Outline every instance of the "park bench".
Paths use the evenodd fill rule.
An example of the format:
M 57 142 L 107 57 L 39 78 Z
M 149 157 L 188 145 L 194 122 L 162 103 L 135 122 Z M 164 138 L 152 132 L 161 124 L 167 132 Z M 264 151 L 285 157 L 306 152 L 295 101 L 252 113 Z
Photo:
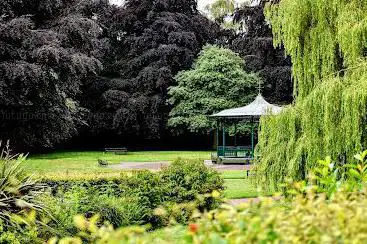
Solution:
M 116 154 L 126 154 L 128 151 L 126 147 L 122 147 L 118 148 L 105 148 L 105 152 L 112 152 Z

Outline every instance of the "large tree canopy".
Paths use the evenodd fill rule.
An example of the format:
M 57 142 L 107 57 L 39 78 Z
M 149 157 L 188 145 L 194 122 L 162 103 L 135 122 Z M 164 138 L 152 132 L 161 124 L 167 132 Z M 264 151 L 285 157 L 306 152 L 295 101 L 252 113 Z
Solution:
M 269 0 L 263 0 L 259 1 L 255 0 L 250 4 L 245 4 L 235 10 L 233 17 L 234 22 L 240 24 L 241 28 L 234 36 L 229 43 L 229 48 L 240 54 L 244 58 L 246 66 L 245 67 L 247 71 L 258 72 L 260 76 L 264 81 L 263 94 L 266 99 L 273 103 L 279 103 L 286 104 L 292 101 L 291 63 L 289 58 L 285 56 L 283 48 L 280 46 L 276 48 L 273 47 L 273 36 L 269 25 L 265 19 L 264 12 L 265 3 Z
M 192 70 L 184 71 L 180 72 L 175 78 L 177 81 L 177 86 L 171 87 L 169 92 L 171 104 L 174 106 L 170 114 L 169 125 L 177 131 L 184 131 L 188 129 L 193 132 L 207 132 L 215 128 L 215 120 L 210 120 L 208 116 L 225 109 L 236 107 L 243 106 L 252 101 L 256 94 L 260 79 L 256 74 L 244 72 L 242 58 L 230 50 L 208 45 L 203 50 L 194 64 Z
M 96 112 L 107 112 L 114 115 L 102 123 L 104 128 L 109 128 L 125 136 L 132 135 L 142 138 L 150 138 L 159 137 L 166 128 L 169 108 L 166 102 L 167 96 L 167 88 L 174 83 L 173 77 L 178 71 L 190 68 L 195 57 L 205 43 L 214 41 L 218 27 L 200 14 L 197 10 L 196 1 L 180 0 L 143 0 L 139 1 L 133 0 L 127 0 L 124 5 L 113 14 L 113 21 L 108 29 L 112 40 L 111 54 L 107 60 L 106 65 L 103 93 L 100 99 L 101 105 Z M 93 89 L 102 89 L 99 85 Z
M 122 7 L 110 5 L 108 0 L 93 0 L 81 1 L 75 0 L 41 1 L 25 0 L 2 0 L 0 5 L 0 140 L 11 139 L 13 145 L 22 146 L 26 150 L 32 149 L 51 148 L 79 134 L 82 141 L 84 136 L 92 136 L 99 145 L 106 144 L 105 138 L 116 135 L 114 139 L 127 144 L 134 138 L 138 141 L 172 135 L 167 128 L 167 123 L 171 106 L 167 101 L 168 86 L 176 86 L 176 81 L 172 78 L 180 71 L 190 69 L 195 58 L 205 44 L 214 43 L 231 48 L 240 54 L 245 60 L 245 68 L 248 73 L 257 72 L 264 78 L 264 93 L 268 100 L 275 102 L 289 101 L 289 60 L 285 59 L 281 50 L 279 52 L 271 47 L 271 34 L 262 15 L 262 5 L 258 8 L 250 6 L 240 15 L 241 10 L 235 11 L 235 21 L 247 27 L 237 34 L 224 30 L 198 12 L 195 0 L 127 0 Z M 233 9 L 233 3 L 223 8 Z M 223 3 L 230 3 L 235 1 L 219 0 Z
M 0 114 L 1 118 L 0 129 L 0 139 L 11 139 L 13 145 L 22 146 L 29 148 L 51 147 L 75 134 L 78 126 L 83 122 L 82 116 L 85 111 L 80 107 L 76 97 L 84 80 L 96 74 L 101 68 L 101 62 L 97 59 L 104 55 L 101 48 L 103 41 L 99 39 L 101 28 L 92 20 L 81 15 L 82 6 L 79 1 L 66 0 L 60 1 L 2 0 L 0 4 Z
M 286 177 L 291 177 L 295 179 L 303 179 L 309 170 L 320 159 L 330 156 L 340 163 L 351 162 L 355 154 L 367 146 L 367 8 L 367 2 L 354 0 L 349 1 L 339 0 L 326 1 L 320 0 L 281 0 L 279 4 L 271 5 L 267 10 L 267 15 L 272 25 L 276 45 L 284 45 L 286 51 L 292 58 L 295 83 L 294 90 L 296 97 L 294 106 L 287 108 L 281 116 L 262 119 L 258 150 L 262 157 L 258 166 L 259 172 L 258 179 L 273 183 L 281 181 Z
M 264 5 L 270 0 L 254 0 L 240 4 L 232 0 L 215 0 L 208 8 L 210 15 L 219 23 L 223 26 L 229 28 L 221 32 L 218 43 L 233 50 L 245 59 L 245 69 L 250 72 L 257 72 L 264 81 L 264 86 L 262 90 L 263 94 L 269 102 L 286 104 L 292 101 L 291 63 L 289 58 L 285 56 L 284 51 L 282 47 L 274 48 L 272 33 L 269 25 L 264 16 Z M 239 7 L 234 8 L 235 4 Z

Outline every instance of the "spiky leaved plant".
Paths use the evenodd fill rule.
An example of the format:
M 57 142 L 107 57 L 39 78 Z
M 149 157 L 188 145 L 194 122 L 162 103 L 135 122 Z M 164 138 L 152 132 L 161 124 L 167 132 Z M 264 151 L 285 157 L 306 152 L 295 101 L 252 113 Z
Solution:
M 4 148 L 0 141 L 0 148 L 1 152 L 0 157 L 0 221 L 5 225 L 13 225 L 12 216 L 29 210 L 44 211 L 44 205 L 37 200 L 37 196 L 45 190 L 46 185 L 38 182 L 29 175 L 25 173 L 21 165 L 25 161 L 26 156 L 22 154 L 11 155 L 8 142 Z

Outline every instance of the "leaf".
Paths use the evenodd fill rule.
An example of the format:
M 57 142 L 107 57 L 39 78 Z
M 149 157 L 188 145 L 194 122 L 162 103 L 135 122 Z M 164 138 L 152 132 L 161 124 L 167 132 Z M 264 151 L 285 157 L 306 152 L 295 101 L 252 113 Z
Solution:
M 87 220 L 85 219 L 83 215 L 77 215 L 73 217 L 74 223 L 74 224 L 78 229 L 82 230 L 86 230 L 87 228 Z
M 349 172 L 350 175 L 356 177 L 357 179 L 361 179 L 361 176 L 359 172 L 354 169 L 350 169 Z

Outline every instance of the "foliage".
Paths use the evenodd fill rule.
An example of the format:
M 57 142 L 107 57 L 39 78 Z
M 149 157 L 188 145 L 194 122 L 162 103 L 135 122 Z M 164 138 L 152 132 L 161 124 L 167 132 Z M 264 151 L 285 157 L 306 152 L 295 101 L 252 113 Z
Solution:
M 217 43 L 240 53 L 245 60 L 247 71 L 259 71 L 266 82 L 264 93 L 269 102 L 284 102 L 290 100 L 288 89 L 290 83 L 289 62 L 283 60 L 283 53 L 276 51 L 269 45 L 271 38 L 251 35 L 250 31 L 256 29 L 268 29 L 263 18 L 258 18 L 263 9 L 253 7 L 257 11 L 243 11 L 239 21 L 235 21 L 236 25 L 249 19 L 248 30 L 237 33 L 225 30 L 199 13 L 197 9 L 197 0 L 163 0 L 125 1 L 123 6 L 110 5 L 109 1 L 93 1 L 61 0 L 57 1 L 5 0 L 0 2 L 0 119 L 0 138 L 11 140 L 18 151 L 44 151 L 54 148 L 69 148 L 102 147 L 106 144 L 120 144 L 122 136 L 125 146 L 146 144 L 161 137 L 183 141 L 174 136 L 167 126 L 171 106 L 168 102 L 168 87 L 178 85 L 174 79 L 179 71 L 188 70 L 204 45 L 208 43 Z M 236 11 L 232 14 L 234 4 L 230 4 L 229 15 L 239 16 Z M 86 138 L 93 139 L 86 145 Z M 200 139 L 205 140 L 206 136 L 201 135 Z M 185 133 L 189 137 L 194 133 Z
M 206 6 L 206 8 L 209 12 L 209 13 L 214 20 L 218 22 L 223 22 L 224 20 L 228 15 L 233 13 L 235 9 L 235 1 L 233 0 L 217 0 L 212 3 Z
M 101 29 L 93 20 L 80 14 L 81 4 L 76 1 L 69 0 L 57 1 L 34 1 L 24 0 L 16 1 L 6 0 L 1 2 L 0 13 L 0 101 L 1 109 L 0 138 L 11 139 L 17 149 L 24 147 L 28 149 L 52 147 L 76 134 L 77 130 L 86 120 L 82 117 L 86 112 L 79 104 L 77 97 L 80 92 L 80 88 L 84 81 L 97 74 L 102 68 L 99 60 L 106 46 L 101 38 Z
M 352 183 L 352 189 L 362 190 L 366 187 L 367 181 L 367 150 L 357 155 L 354 157 L 358 160 L 358 164 L 348 164 L 345 166 L 347 169 L 347 176 L 350 181 L 348 181 Z
M 48 225 L 57 231 L 56 233 L 61 236 L 74 234 L 78 231 L 71 224 L 75 215 L 82 214 L 87 217 L 90 217 L 97 214 L 100 214 L 101 223 L 107 221 L 115 227 L 127 226 L 137 224 L 143 224 L 148 210 L 136 197 L 121 196 L 117 195 L 113 188 L 108 185 L 101 185 L 93 187 L 85 187 L 74 185 L 67 190 L 61 191 L 60 189 L 54 196 L 50 195 L 45 195 L 42 197 L 42 201 L 49 206 L 55 220 L 48 223 Z M 49 237 L 50 233 L 44 234 Z
M 317 243 L 325 242 L 329 243 L 342 242 L 362 242 L 366 240 L 366 236 L 362 233 L 366 227 L 358 224 L 364 218 L 358 214 L 360 211 L 364 212 L 365 197 L 349 199 L 344 194 L 338 193 L 332 201 L 327 202 L 324 197 L 311 197 L 307 198 L 300 196 L 295 199 L 289 206 L 285 207 L 270 200 L 265 200 L 261 204 L 252 206 L 246 205 L 242 206 L 238 209 L 227 207 L 221 210 L 210 213 L 197 223 L 197 229 L 191 236 L 193 242 L 200 242 L 211 243 L 228 240 L 230 243 L 247 242 L 283 242 L 288 243 L 297 242 L 308 243 L 312 242 Z M 215 220 L 213 216 L 217 216 Z
M 236 30 L 236 29 L 240 26 L 235 24 L 233 20 L 233 14 L 238 4 L 235 0 L 217 0 L 209 4 L 205 7 L 209 14 L 209 17 L 213 19 L 218 23 L 220 23 L 223 28 L 232 29 Z
M 365 180 L 362 176 L 367 159 L 367 151 L 356 156 L 357 162 L 346 167 L 345 178 L 339 177 L 340 186 L 333 188 L 336 178 L 332 177 L 338 167 L 334 167 L 329 158 L 319 161 L 319 167 L 315 169 L 307 182 L 297 182 L 288 186 L 287 190 L 293 193 L 293 197 L 275 201 L 271 198 L 262 198 L 259 203 L 249 202 L 236 207 L 228 205 L 223 205 L 218 209 L 202 213 L 197 212 L 192 215 L 191 223 L 187 226 L 173 226 L 151 233 L 140 227 L 131 227 L 114 230 L 111 226 L 106 225 L 98 228 L 96 224 L 96 217 L 90 220 L 77 215 L 75 221 L 80 230 L 78 235 L 68 240 L 78 243 L 86 238 L 95 243 L 114 243 L 118 240 L 128 243 L 256 243 L 334 243 L 338 242 L 345 243 L 359 243 L 367 241 L 365 233 L 366 226 L 363 220 L 366 216 L 367 196 Z M 361 184 L 362 188 L 349 188 L 356 183 Z M 359 169 L 357 175 L 354 169 Z M 328 193 L 333 192 L 332 197 Z
M 225 206 L 218 210 L 214 210 L 205 214 L 198 220 L 187 227 L 186 231 L 179 236 L 172 234 L 178 231 L 174 228 L 169 228 L 161 231 L 162 235 L 156 235 L 144 232 L 141 228 L 132 227 L 113 231 L 109 227 L 97 228 L 93 231 L 84 230 L 90 233 L 96 243 L 108 240 L 108 244 L 118 240 L 124 240 L 128 243 L 170 243 L 178 239 L 180 243 L 214 243 L 223 242 L 227 243 L 250 242 L 300 242 L 304 243 L 309 242 L 319 243 L 324 242 L 328 243 L 343 242 L 350 243 L 367 241 L 364 232 L 366 227 L 362 224 L 365 217 L 366 198 L 362 196 L 349 197 L 339 192 L 332 201 L 327 202 L 324 197 L 315 197 L 311 195 L 307 197 L 299 196 L 291 203 L 285 206 L 269 199 L 263 201 L 259 204 L 245 204 L 239 207 Z M 78 220 L 85 225 L 92 227 L 93 223 L 82 218 Z M 74 241 L 80 239 L 76 237 Z
M 40 219 L 36 219 L 36 211 L 43 214 L 46 219 L 50 217 L 45 206 L 42 202 L 38 201 L 38 197 L 42 194 L 46 188 L 46 186 L 25 173 L 22 167 L 23 167 L 26 156 L 22 155 L 12 155 L 8 145 L 2 149 L 0 141 L 1 154 L 0 152 L 0 243 L 43 243 L 38 237 L 41 224 Z
M 45 151 L 54 148 L 82 148 L 103 147 L 105 143 L 112 144 L 120 144 L 123 136 L 125 146 L 148 143 L 159 138 L 182 140 L 175 137 L 167 126 L 171 106 L 168 102 L 168 87 L 177 85 L 174 78 L 179 71 L 188 70 L 204 45 L 208 43 L 217 43 L 238 52 L 245 60 L 247 72 L 259 71 L 261 76 L 267 82 L 264 86 L 265 97 L 271 102 L 285 102 L 290 100 L 289 86 L 290 82 L 289 61 L 285 60 L 281 51 L 274 51 L 270 44 L 272 38 L 263 35 L 253 36 L 251 30 L 268 29 L 263 18 L 259 18 L 262 8 L 248 7 L 243 11 L 233 11 L 234 4 L 230 4 L 228 15 L 236 16 L 236 25 L 245 22 L 248 30 L 244 29 L 238 33 L 225 30 L 199 13 L 197 9 L 197 0 L 163 0 L 125 1 L 124 6 L 115 6 L 106 1 L 93 1 L 61 0 L 57 1 L 3 0 L 0 4 L 0 119 L 0 138 L 11 140 L 18 151 Z M 93 139 L 86 145 L 86 138 Z M 206 137 L 201 135 L 200 139 L 205 140 Z
M 76 234 L 77 230 L 71 224 L 73 216 L 81 214 L 88 218 L 99 213 L 99 223 L 107 222 L 116 227 L 135 225 L 149 225 L 151 229 L 167 225 L 172 221 L 187 222 L 193 210 L 198 207 L 201 211 L 212 209 L 218 206 L 219 200 L 211 196 L 212 191 L 218 191 L 219 196 L 223 189 L 223 180 L 215 170 L 207 168 L 201 161 L 187 160 L 178 160 L 170 166 L 156 173 L 145 171 L 138 171 L 128 174 L 123 174 L 118 178 L 110 179 L 92 179 L 56 180 L 43 180 L 53 189 L 49 194 L 42 197 L 42 201 L 48 206 L 56 221 L 51 221 L 48 225 L 57 231 L 59 236 Z
M 283 47 L 274 48 L 272 44 L 273 40 L 272 33 L 269 25 L 264 16 L 264 8 L 265 4 L 269 0 L 263 0 L 259 1 L 250 1 L 241 5 L 232 12 L 232 21 L 240 27 L 234 32 L 221 33 L 225 36 L 220 43 L 237 53 L 244 59 L 246 72 L 257 72 L 264 82 L 262 88 L 262 93 L 266 100 L 272 103 L 286 104 L 292 101 L 291 60 L 285 55 Z
M 243 61 L 237 54 L 229 50 L 215 46 L 207 45 L 202 51 L 193 66 L 192 70 L 180 72 L 175 78 L 178 84 L 170 88 L 169 94 L 170 96 L 170 102 L 175 107 L 171 110 L 168 125 L 181 132 L 187 129 L 196 132 L 207 132 L 215 128 L 215 121 L 209 118 L 208 116 L 227 108 L 243 106 L 251 101 L 256 96 L 256 88 L 260 80 L 256 74 L 243 72 Z
M 13 222 L 11 226 L 5 225 L 0 220 L 0 243 L 8 244 L 12 244 L 33 243 L 38 244 L 44 243 L 44 239 L 40 238 L 42 230 L 44 227 L 37 218 L 36 212 L 37 211 L 33 210 L 28 212 L 24 212 L 16 215 L 12 215 L 12 222 Z
M 42 211 L 44 210 L 44 206 L 41 202 L 37 201 L 37 196 L 42 193 L 46 186 L 38 182 L 28 175 L 25 174 L 22 168 L 22 164 L 25 158 L 23 155 L 11 155 L 8 146 L 1 150 L 0 161 L 0 224 L 5 228 L 8 226 L 15 224 L 12 215 L 21 213 L 23 211 L 35 210 Z
M 168 87 L 174 84 L 174 76 L 180 71 L 190 68 L 195 57 L 205 43 L 214 41 L 218 27 L 199 13 L 197 9 L 197 1 L 178 0 L 174 1 L 164 0 L 146 0 L 140 1 L 130 0 L 125 2 L 124 6 L 116 9 L 111 17 L 113 21 L 107 22 L 107 31 L 111 39 L 111 51 L 106 59 L 103 80 L 96 80 L 90 88 L 90 92 L 95 94 L 91 99 L 96 113 L 108 113 L 107 117 L 101 121 L 95 121 L 96 131 L 100 132 L 107 131 L 117 132 L 125 136 L 136 136 L 141 139 L 158 138 L 166 131 L 166 123 L 170 107 L 166 103 Z
M 353 159 L 353 155 L 367 146 L 366 127 L 367 83 L 366 37 L 365 33 L 367 29 L 366 21 L 367 3 L 356 1 L 294 1 L 282 0 L 279 4 L 271 5 L 267 8 L 267 15 L 272 25 L 275 39 L 275 44 L 284 45 L 287 53 L 292 57 L 294 82 L 295 80 L 294 92 L 297 97 L 294 105 L 284 111 L 280 116 L 263 118 L 261 122 L 258 151 L 263 156 L 258 166 L 259 172 L 259 181 L 263 181 L 275 183 L 283 180 L 287 176 L 297 179 L 303 179 L 314 165 L 318 158 L 323 158 L 327 155 L 338 160 L 342 164 L 350 163 Z
M 299 9 L 299 3 L 294 1 L 282 0 L 279 4 L 271 5 L 267 8 L 267 17 L 270 19 L 274 36 L 274 43 L 277 45 L 284 45 L 287 54 L 291 55 L 293 64 L 293 72 L 295 84 L 294 91 L 299 98 L 303 98 L 310 94 L 315 86 L 321 83 L 325 77 L 333 76 L 335 72 L 339 71 L 343 68 L 351 68 L 356 65 L 360 65 L 365 56 L 366 40 L 364 33 L 367 27 L 366 20 L 366 3 L 357 1 L 332 0 L 332 2 L 312 1 L 303 2 Z
M 313 184 L 317 191 L 318 192 L 324 192 L 328 198 L 333 197 L 334 194 L 339 191 L 354 192 L 358 192 L 362 191 L 366 188 L 367 180 L 367 150 L 359 154 L 355 155 L 356 162 L 351 162 L 344 165 L 340 165 L 340 163 L 332 163 L 330 157 L 328 157 L 324 160 L 319 160 L 319 165 L 314 168 L 309 176 L 310 180 L 309 184 Z
M 282 185 L 284 196 L 289 197 L 296 196 L 300 194 L 306 194 L 312 192 L 316 194 L 325 194 L 326 198 L 329 199 L 333 198 L 338 192 L 350 193 L 351 192 L 356 193 L 364 190 L 367 182 L 366 174 L 367 150 L 362 153 L 355 156 L 357 160 L 356 162 L 352 162 L 342 165 L 338 162 L 333 162 L 330 157 L 327 157 L 323 160 L 319 160 L 317 164 L 311 169 L 305 180 L 296 182 L 292 181 L 292 179 L 288 179 Z
M 93 211 L 72 217 L 64 213 L 66 227 L 73 229 L 68 233 L 59 233 L 60 239 L 56 237 L 49 239 L 49 243 L 163 243 L 237 243 L 272 242 L 333 243 L 337 242 L 348 243 L 357 243 L 366 241 L 364 220 L 367 206 L 366 176 L 367 151 L 355 156 L 356 161 L 346 165 L 334 164 L 329 157 L 324 160 L 320 160 L 317 167 L 311 171 L 306 181 L 292 183 L 287 186 L 287 190 L 291 197 L 275 200 L 271 198 L 260 198 L 259 202 L 248 202 L 236 207 L 225 204 L 216 209 L 208 211 L 196 211 L 197 203 L 187 202 L 178 204 L 165 202 L 162 207 L 154 209 L 154 215 L 170 226 L 152 232 L 149 226 L 131 226 L 115 229 L 110 223 L 102 221 L 108 216 L 112 220 L 120 221 L 122 212 L 126 217 L 139 212 L 134 209 L 141 201 L 126 202 L 108 194 L 112 188 L 85 188 L 75 187 L 65 199 L 58 204 L 54 204 L 60 209 L 55 213 L 75 207 L 86 210 L 85 206 L 90 204 L 88 198 L 99 201 L 94 203 L 99 211 L 104 210 L 100 215 Z M 137 172 L 136 177 L 130 178 L 129 187 L 123 188 L 123 192 L 128 189 L 140 188 L 127 193 L 131 197 L 137 197 L 131 192 L 140 192 L 144 196 L 149 197 L 149 188 L 156 192 L 159 177 L 149 172 Z M 32 230 L 32 223 L 35 219 L 35 213 L 18 219 L 27 222 L 27 233 L 13 232 L 1 232 L 0 237 L 4 243 L 16 243 L 17 238 L 35 243 L 39 242 L 39 231 L 36 226 Z M 185 161 L 178 161 L 173 168 L 167 171 L 165 182 L 180 182 L 185 186 L 185 180 L 196 179 L 197 174 L 187 177 L 181 177 L 181 173 L 178 169 L 184 167 Z M 219 200 L 220 192 L 214 191 L 205 196 Z M 183 172 L 190 172 L 201 164 L 191 163 Z M 183 226 L 175 221 L 185 222 L 189 219 L 187 214 L 191 215 L 190 224 Z M 166 188 L 161 184 L 165 190 L 177 187 L 171 184 Z M 83 193 L 90 190 L 89 197 Z M 76 205 L 67 205 L 71 201 Z M 72 221 L 76 227 L 71 226 Z
M 193 201 L 200 195 L 210 194 L 214 191 L 220 191 L 224 190 L 223 184 L 223 180 L 217 171 L 208 167 L 199 160 L 188 160 L 178 159 L 171 165 L 162 171 L 161 177 L 169 190 L 165 193 L 175 202 L 182 202 Z M 218 202 L 210 197 L 203 201 L 200 206 L 203 209 L 211 209 L 217 206 Z

